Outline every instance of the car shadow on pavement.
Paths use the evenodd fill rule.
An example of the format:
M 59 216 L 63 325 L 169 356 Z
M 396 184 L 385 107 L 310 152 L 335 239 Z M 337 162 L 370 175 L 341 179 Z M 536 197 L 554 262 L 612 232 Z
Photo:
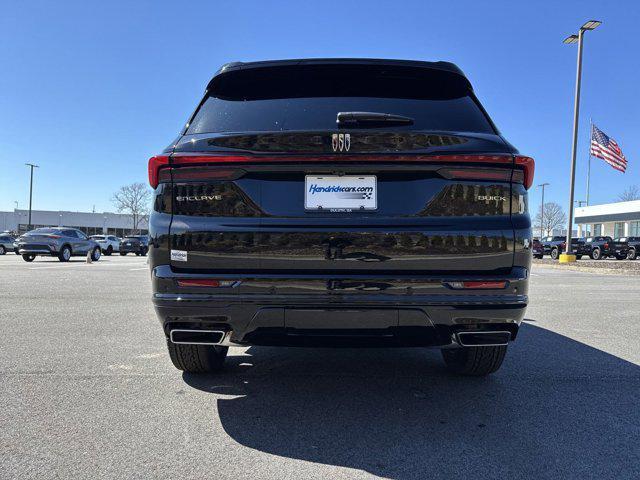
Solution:
M 278 456 L 355 469 L 388 478 L 494 478 L 500 476 L 524 478 L 639 478 L 640 470 L 640 366 L 544 329 L 525 323 L 501 370 L 488 378 L 467 378 L 450 375 L 443 368 L 438 350 L 410 349 L 335 349 L 249 348 L 248 355 L 229 356 L 226 372 L 216 376 L 183 375 L 185 382 L 194 388 L 216 394 L 214 404 L 225 432 L 235 441 L 247 447 Z

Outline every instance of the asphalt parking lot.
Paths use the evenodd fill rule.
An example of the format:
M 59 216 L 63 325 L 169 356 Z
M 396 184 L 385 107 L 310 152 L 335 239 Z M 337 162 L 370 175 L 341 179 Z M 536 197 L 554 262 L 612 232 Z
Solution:
M 38 259 L 30 264 L 13 254 L 0 256 L 0 404 L 0 477 L 9 478 L 358 478 L 640 478 L 640 284 L 634 276 L 578 272 L 534 265 L 528 319 L 499 373 L 486 379 L 460 378 L 445 373 L 437 350 L 409 349 L 388 350 L 263 348 L 231 349 L 225 373 L 217 376 L 183 376 L 169 362 L 160 328 L 150 303 L 149 273 L 144 258 L 110 256 L 88 266 L 82 258 L 63 265 L 55 259 Z

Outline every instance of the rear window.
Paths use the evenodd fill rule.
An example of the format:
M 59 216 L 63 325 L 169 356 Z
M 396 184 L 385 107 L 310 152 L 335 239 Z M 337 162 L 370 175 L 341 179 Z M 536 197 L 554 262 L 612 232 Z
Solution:
M 28 232 L 25 233 L 26 236 L 35 235 L 56 234 L 60 234 L 60 230 L 49 228 L 40 228 L 42 229 L 38 229 Z
M 264 68 L 228 73 L 215 78 L 210 86 L 209 95 L 202 104 L 187 130 L 188 134 L 228 132 L 311 130 L 337 130 L 336 117 L 338 112 L 379 112 L 411 117 L 414 121 L 413 125 L 395 126 L 390 128 L 405 130 L 449 131 L 495 133 L 487 117 L 479 106 L 465 78 L 453 73 L 438 70 L 382 66 L 332 66 Z

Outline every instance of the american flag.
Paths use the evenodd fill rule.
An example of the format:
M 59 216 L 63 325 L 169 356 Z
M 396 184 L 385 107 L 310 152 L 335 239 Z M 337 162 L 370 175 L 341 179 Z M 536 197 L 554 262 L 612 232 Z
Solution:
M 624 173 L 626 171 L 627 161 L 619 146 L 616 141 L 609 137 L 594 125 L 592 125 L 590 151 L 591 155 L 602 159 L 615 169 Z

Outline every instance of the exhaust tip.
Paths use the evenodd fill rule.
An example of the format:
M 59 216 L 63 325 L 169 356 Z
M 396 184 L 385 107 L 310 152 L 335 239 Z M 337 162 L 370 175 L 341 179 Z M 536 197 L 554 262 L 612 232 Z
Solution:
M 211 345 L 219 345 L 223 340 L 226 332 L 219 330 L 200 330 L 178 329 L 174 329 L 169 332 L 169 338 L 172 343 L 179 344 L 188 344 Z
M 458 332 L 456 335 L 458 343 L 462 346 L 506 346 L 511 338 L 511 333 L 508 331 L 486 331 L 482 332 L 478 331 Z

